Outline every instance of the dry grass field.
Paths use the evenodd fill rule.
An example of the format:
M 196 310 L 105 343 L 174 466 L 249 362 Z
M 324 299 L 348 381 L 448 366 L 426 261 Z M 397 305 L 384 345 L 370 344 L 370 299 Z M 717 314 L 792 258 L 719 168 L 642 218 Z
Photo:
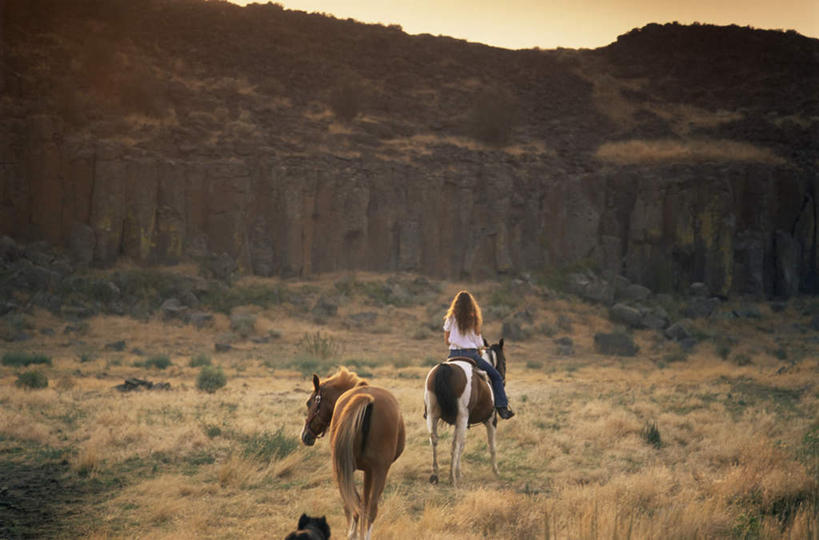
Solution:
M 392 276 L 427 292 L 407 294 L 401 302 L 378 297 L 388 277 L 360 273 L 322 277 L 311 281 L 244 279 L 237 285 L 297 290 L 299 301 L 241 308 L 255 321 L 242 338 L 223 313 L 202 329 L 154 315 L 141 322 L 127 317 L 93 317 L 67 335 L 66 322 L 41 311 L 26 316 L 36 338 L 2 345 L 4 354 L 40 354 L 52 361 L 36 367 L 49 378 L 47 389 L 24 389 L 15 383 L 24 367 L 0 365 L 0 516 L 9 537 L 100 538 L 281 538 L 294 528 L 300 514 L 326 515 L 335 538 L 344 538 L 345 518 L 331 470 L 327 438 L 308 448 L 299 442 L 313 370 L 324 378 L 342 364 L 395 394 L 402 406 L 407 432 L 407 448 L 391 469 L 372 536 L 383 539 L 656 538 L 818 538 L 817 503 L 819 432 L 819 340 L 791 301 L 782 312 L 760 303 L 761 318 L 698 321 L 699 343 L 690 353 L 651 330 L 633 332 L 641 351 L 634 358 L 596 354 L 593 334 L 614 329 L 606 309 L 539 286 L 518 282 L 456 283 Z M 429 484 L 431 453 L 423 419 L 423 380 L 429 368 L 445 356 L 440 319 L 447 302 L 461 288 L 470 288 L 485 309 L 485 337 L 494 343 L 501 335 L 501 319 L 526 311 L 531 337 L 517 341 L 506 338 L 509 396 L 517 417 L 498 424 L 499 479 L 492 475 L 482 426 L 468 430 L 460 488 Z M 208 362 L 223 369 L 227 385 L 209 394 L 197 387 L 201 365 Z M 171 384 L 169 390 L 116 391 L 113 387 L 132 377 Z M 312 308 L 321 296 L 333 298 L 338 313 L 318 314 Z M 443 430 L 441 465 L 446 478 L 452 429 Z M 573 354 L 560 356 L 554 340 L 565 335 L 573 340 Z M 167 368 L 149 367 L 155 357 L 167 357 Z M 214 342 L 230 341 L 231 349 L 216 353 Z M 118 351 L 109 344 L 122 340 L 126 347 Z

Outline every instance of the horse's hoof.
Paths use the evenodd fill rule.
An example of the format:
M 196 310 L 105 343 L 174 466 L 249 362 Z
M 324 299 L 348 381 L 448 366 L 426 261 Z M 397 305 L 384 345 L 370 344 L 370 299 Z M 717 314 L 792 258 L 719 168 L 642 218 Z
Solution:
M 437 485 L 438 483 L 438 477 L 436 474 L 432 474 L 429 479 L 429 482 L 434 485 Z

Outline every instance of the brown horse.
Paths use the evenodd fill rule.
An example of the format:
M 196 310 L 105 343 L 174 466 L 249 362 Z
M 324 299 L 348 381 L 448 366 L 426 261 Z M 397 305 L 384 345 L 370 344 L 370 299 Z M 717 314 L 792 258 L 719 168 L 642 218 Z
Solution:
M 377 515 L 379 498 L 384 488 L 387 474 L 391 465 L 402 453 L 405 443 L 405 428 L 397 400 L 390 392 L 382 388 L 371 386 L 364 380 L 342 367 L 332 376 L 321 383 L 317 375 L 313 375 L 314 389 L 307 403 L 308 411 L 301 437 L 303 444 L 313 446 L 316 438 L 322 436 L 330 428 L 333 469 L 343 502 L 348 525 L 348 538 L 370 538 L 373 523 Z M 354 473 L 357 469 L 363 471 L 363 497 L 359 495 L 354 482 Z
M 497 421 L 492 390 L 486 373 L 476 368 L 472 360 L 467 358 L 453 358 L 432 368 L 426 379 L 424 397 L 426 421 L 433 453 L 433 470 L 429 481 L 434 484 L 438 483 L 438 472 L 437 449 L 438 440 L 437 429 L 439 419 L 455 427 L 450 464 L 450 482 L 455 488 L 460 477 L 460 459 L 464 449 L 467 426 L 483 422 L 486 428 L 493 472 L 498 475 L 495 440 Z M 489 346 L 483 353 L 483 358 L 496 368 L 505 381 L 506 371 L 506 361 L 501 338 L 500 343 Z

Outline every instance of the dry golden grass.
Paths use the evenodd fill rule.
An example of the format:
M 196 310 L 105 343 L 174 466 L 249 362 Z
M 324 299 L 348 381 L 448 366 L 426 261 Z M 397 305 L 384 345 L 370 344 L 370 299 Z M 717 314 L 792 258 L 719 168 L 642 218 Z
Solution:
M 792 309 L 752 322 L 714 322 L 700 330 L 738 337 L 735 351 L 753 352 L 753 363 L 742 367 L 721 359 L 706 340 L 684 362 L 661 363 L 669 345 L 648 331 L 635 333 L 643 353 L 626 359 L 597 355 L 593 348 L 593 333 L 613 329 L 603 308 L 533 290 L 512 307 L 532 311 L 536 328 L 562 315 L 572 320 L 571 331 L 559 331 L 575 340 L 575 356 L 557 357 L 552 339 L 542 334 L 521 342 L 505 340 L 509 362 L 508 389 L 517 417 L 500 423 L 498 433 L 499 479 L 491 473 L 483 427 L 469 429 L 462 465 L 462 488 L 428 484 L 432 458 L 423 419 L 422 384 L 431 363 L 443 357 L 442 337 L 437 330 L 406 339 L 426 324 L 440 325 L 439 312 L 456 291 L 468 286 L 486 308 L 486 338 L 496 342 L 501 328 L 489 299 L 510 296 L 502 284 L 441 282 L 435 300 L 422 305 L 378 307 L 356 293 L 340 297 L 339 315 L 318 326 L 307 311 L 287 304 L 256 309 L 258 334 L 275 328 L 282 336 L 266 344 L 240 340 L 229 353 L 212 353 L 212 343 L 230 324 L 223 315 L 204 330 L 156 319 L 143 323 L 120 317 L 92 318 L 82 340 L 97 356 L 85 362 L 59 332 L 24 346 L 52 357 L 51 388 L 29 392 L 14 387 L 15 369 L 0 366 L 0 465 L 43 461 L 55 453 L 69 462 L 64 482 L 107 486 L 60 517 L 60 536 L 98 538 L 280 538 L 295 527 L 299 514 L 326 515 L 336 537 L 344 537 L 345 517 L 332 476 L 327 439 L 308 449 L 297 442 L 312 382 L 296 369 L 304 333 L 320 331 L 343 345 L 342 357 L 323 364 L 321 376 L 329 375 L 336 363 L 363 366 L 371 383 L 391 389 L 401 405 L 407 429 L 407 448 L 391 469 L 373 536 L 386 539 L 577 538 L 817 538 L 817 455 L 807 453 L 806 436 L 816 433 L 819 364 L 815 348 L 777 375 L 783 363 L 769 353 L 777 334 L 759 331 L 759 327 L 783 328 L 798 315 Z M 189 358 L 206 351 L 228 376 L 227 386 L 212 394 L 198 391 Z M 174 364 L 164 371 L 134 366 L 142 356 L 105 350 L 105 344 L 118 338 L 149 353 L 167 354 Z M 360 273 L 285 284 L 293 289 L 304 286 L 318 294 L 332 292 L 339 281 L 384 282 L 384 276 Z M 118 393 L 111 387 L 132 376 L 171 383 L 172 390 Z M 276 434 L 296 447 L 285 455 L 249 452 L 249 440 L 270 444 Z M 348 324 L 350 314 L 378 311 L 377 331 Z M 640 435 L 647 422 L 656 422 L 663 441 L 657 449 Z M 439 462 L 446 478 L 452 429 L 444 429 Z M 41 312 L 33 320 L 40 326 L 58 327 L 61 322 Z M 55 388 L 54 381 L 68 375 L 73 383 Z M 242 284 L 286 283 L 255 278 Z
M 632 164 L 674 162 L 734 161 L 773 164 L 781 164 L 785 161 L 769 149 L 742 142 L 727 140 L 699 140 L 689 139 L 685 140 L 659 139 L 657 140 L 633 140 L 605 143 L 599 147 L 595 155 L 598 159 L 619 164 Z

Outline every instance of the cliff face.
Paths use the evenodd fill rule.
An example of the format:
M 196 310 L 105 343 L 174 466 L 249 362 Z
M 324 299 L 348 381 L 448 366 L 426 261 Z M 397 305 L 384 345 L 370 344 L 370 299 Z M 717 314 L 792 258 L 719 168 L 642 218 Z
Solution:
M 506 51 L 443 38 L 405 36 L 400 30 L 284 11 L 274 5 L 241 7 L 195 1 L 127 3 L 78 2 L 72 9 L 59 2 L 9 2 L 4 10 L 2 110 L 8 120 L 0 130 L 0 232 L 24 241 L 43 239 L 71 250 L 79 261 L 106 267 L 122 256 L 143 264 L 165 264 L 227 252 L 244 271 L 264 275 L 296 275 L 351 269 L 416 271 L 440 277 L 487 277 L 586 264 L 662 291 L 678 290 L 704 280 L 713 293 L 785 296 L 817 290 L 817 184 L 819 105 L 808 89 L 819 83 L 819 44 L 797 35 L 732 28 L 649 26 L 596 51 Z M 745 42 L 765 51 L 765 57 L 736 57 Z M 673 42 L 673 58 L 663 54 L 662 40 Z M 748 86 L 738 93 L 733 81 L 746 75 Z

